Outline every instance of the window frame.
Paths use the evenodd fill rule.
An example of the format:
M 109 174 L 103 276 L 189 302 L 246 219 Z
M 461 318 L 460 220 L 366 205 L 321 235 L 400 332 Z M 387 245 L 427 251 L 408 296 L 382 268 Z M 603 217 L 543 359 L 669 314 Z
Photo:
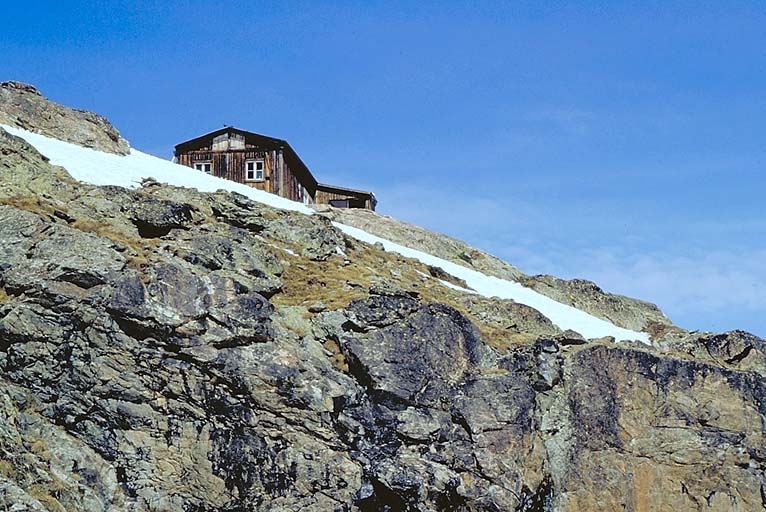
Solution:
M 213 170 L 212 161 L 198 161 L 193 163 L 194 167 L 194 169 L 198 171 L 203 172 L 209 175 L 213 175 Z M 209 171 L 204 170 L 205 165 L 209 166 Z M 199 168 L 198 166 L 202 166 L 203 168 Z
M 245 182 L 261 182 L 265 181 L 265 159 L 247 159 L 245 162 Z M 253 163 L 253 169 L 252 171 L 248 169 L 248 164 Z M 261 162 L 261 169 L 257 169 L 257 164 Z M 250 172 L 254 173 L 252 178 L 248 177 Z M 260 171 L 260 177 L 257 176 Z

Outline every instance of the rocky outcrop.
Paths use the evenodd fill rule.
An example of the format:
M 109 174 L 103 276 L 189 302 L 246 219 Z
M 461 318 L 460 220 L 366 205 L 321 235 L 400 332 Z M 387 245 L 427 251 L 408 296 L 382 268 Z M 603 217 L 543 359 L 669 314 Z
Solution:
M 559 396 L 551 399 L 567 403 L 566 407 L 550 407 L 543 429 L 550 458 L 561 462 L 552 476 L 556 495 L 554 502 L 563 510 L 758 510 L 766 508 L 764 473 L 764 394 L 766 387 L 761 371 L 733 371 L 716 366 L 638 350 L 605 346 L 589 346 L 578 351 L 564 363 L 564 385 Z
M 145 180 L 143 188 L 96 187 L 74 181 L 23 141 L 0 130 L 0 510 L 54 511 L 434 510 L 475 511 L 642 510 L 761 510 L 766 508 L 766 341 L 746 333 L 690 333 L 670 327 L 657 330 L 653 347 L 586 339 L 572 331 L 562 332 L 540 313 L 522 304 L 466 294 L 444 286 L 422 264 L 346 237 L 324 218 L 277 210 L 227 192 L 208 194 Z M 606 315 L 619 305 L 607 301 L 601 305 Z
M 366 210 L 356 209 L 339 209 L 324 205 L 314 205 L 319 214 L 338 222 L 353 226 L 405 246 L 431 254 L 460 265 L 503 279 L 515 281 L 557 301 L 577 308 L 627 329 L 654 332 L 673 325 L 655 304 L 604 291 L 594 283 L 583 279 L 566 280 L 547 275 L 528 276 L 515 267 L 487 253 L 456 239 L 429 231 L 420 227 Z
M 593 282 L 582 279 L 565 280 L 549 275 L 537 275 L 519 279 L 520 283 L 559 302 L 570 305 L 625 328 L 640 331 L 651 331 L 662 326 L 671 326 L 672 324 L 656 305 L 636 299 L 605 292 Z
M 14 81 L 0 82 L 0 123 L 24 129 L 69 142 L 102 151 L 125 155 L 129 153 L 129 144 L 109 122 L 106 118 L 88 111 L 73 109 L 47 100 L 34 86 Z

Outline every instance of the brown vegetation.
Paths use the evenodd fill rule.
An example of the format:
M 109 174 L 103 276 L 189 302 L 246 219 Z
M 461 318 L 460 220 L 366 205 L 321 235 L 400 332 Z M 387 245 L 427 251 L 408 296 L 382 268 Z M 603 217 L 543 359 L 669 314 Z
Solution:
M 480 318 L 467 308 L 461 298 L 462 292 L 444 287 L 436 278 L 428 277 L 434 273 L 425 265 L 397 254 L 375 249 L 371 246 L 357 246 L 345 249 L 349 260 L 339 257 L 332 257 L 325 261 L 313 261 L 302 258 L 296 261 L 289 259 L 283 261 L 285 270 L 281 277 L 284 283 L 282 291 L 270 299 L 276 306 L 307 306 L 321 301 L 330 310 L 345 308 L 353 300 L 367 298 L 370 288 L 389 287 L 416 293 L 423 303 L 442 303 L 454 308 L 468 317 L 478 328 L 484 341 L 500 352 L 505 352 L 510 346 L 534 341 L 536 335 L 516 333 L 489 323 Z M 383 282 L 382 275 L 387 276 Z

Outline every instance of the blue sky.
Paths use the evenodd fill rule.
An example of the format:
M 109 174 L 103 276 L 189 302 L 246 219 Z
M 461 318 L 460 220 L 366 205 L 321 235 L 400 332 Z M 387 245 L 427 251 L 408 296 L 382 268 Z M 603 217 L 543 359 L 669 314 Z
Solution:
M 764 203 L 766 152 L 766 6 L 757 2 L 544 2 L 204 2 L 186 2 L 72 2 L 42 2 L 4 5 L 0 50 L 0 78 L 33 82 L 49 97 L 67 105 L 94 110 L 108 117 L 135 147 L 167 158 L 175 143 L 228 124 L 288 139 L 320 180 L 375 190 L 382 212 L 458 237 L 505 258 L 526 272 L 589 278 L 608 290 L 656 302 L 679 326 L 718 331 L 740 328 L 766 336 L 766 219 Z

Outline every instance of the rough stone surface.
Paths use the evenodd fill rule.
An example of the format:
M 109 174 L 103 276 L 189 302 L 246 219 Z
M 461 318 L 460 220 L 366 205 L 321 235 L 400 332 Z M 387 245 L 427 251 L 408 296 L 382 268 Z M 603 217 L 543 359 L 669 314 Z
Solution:
M 33 86 L 15 81 L 0 82 L 0 124 L 6 124 L 102 151 L 120 154 L 129 154 L 129 146 L 126 140 L 122 138 L 117 130 L 104 117 L 87 111 L 69 108 L 49 101 Z
M 653 347 L 585 339 L 574 331 L 561 332 L 536 310 L 511 302 L 466 295 L 441 285 L 421 264 L 345 237 L 325 219 L 275 210 L 229 193 L 207 194 L 148 181 L 138 191 L 77 183 L 22 141 L 0 130 L 0 510 L 19 511 L 437 511 L 749 511 L 766 509 L 766 341 L 745 332 L 691 333 L 669 326 L 657 330 Z M 603 301 L 603 314 L 641 320 L 643 312 L 622 312 L 625 301 Z
M 556 418 L 563 428 L 553 428 L 548 442 L 549 452 L 568 463 L 552 475 L 557 494 L 553 503 L 565 510 L 625 510 L 643 508 L 647 510 L 762 510 L 766 505 L 764 494 L 764 416 L 766 409 L 763 401 L 766 384 L 759 373 L 731 371 L 712 365 L 669 357 L 637 350 L 604 346 L 592 346 L 582 349 L 567 361 L 561 399 L 566 401 L 568 418 Z

